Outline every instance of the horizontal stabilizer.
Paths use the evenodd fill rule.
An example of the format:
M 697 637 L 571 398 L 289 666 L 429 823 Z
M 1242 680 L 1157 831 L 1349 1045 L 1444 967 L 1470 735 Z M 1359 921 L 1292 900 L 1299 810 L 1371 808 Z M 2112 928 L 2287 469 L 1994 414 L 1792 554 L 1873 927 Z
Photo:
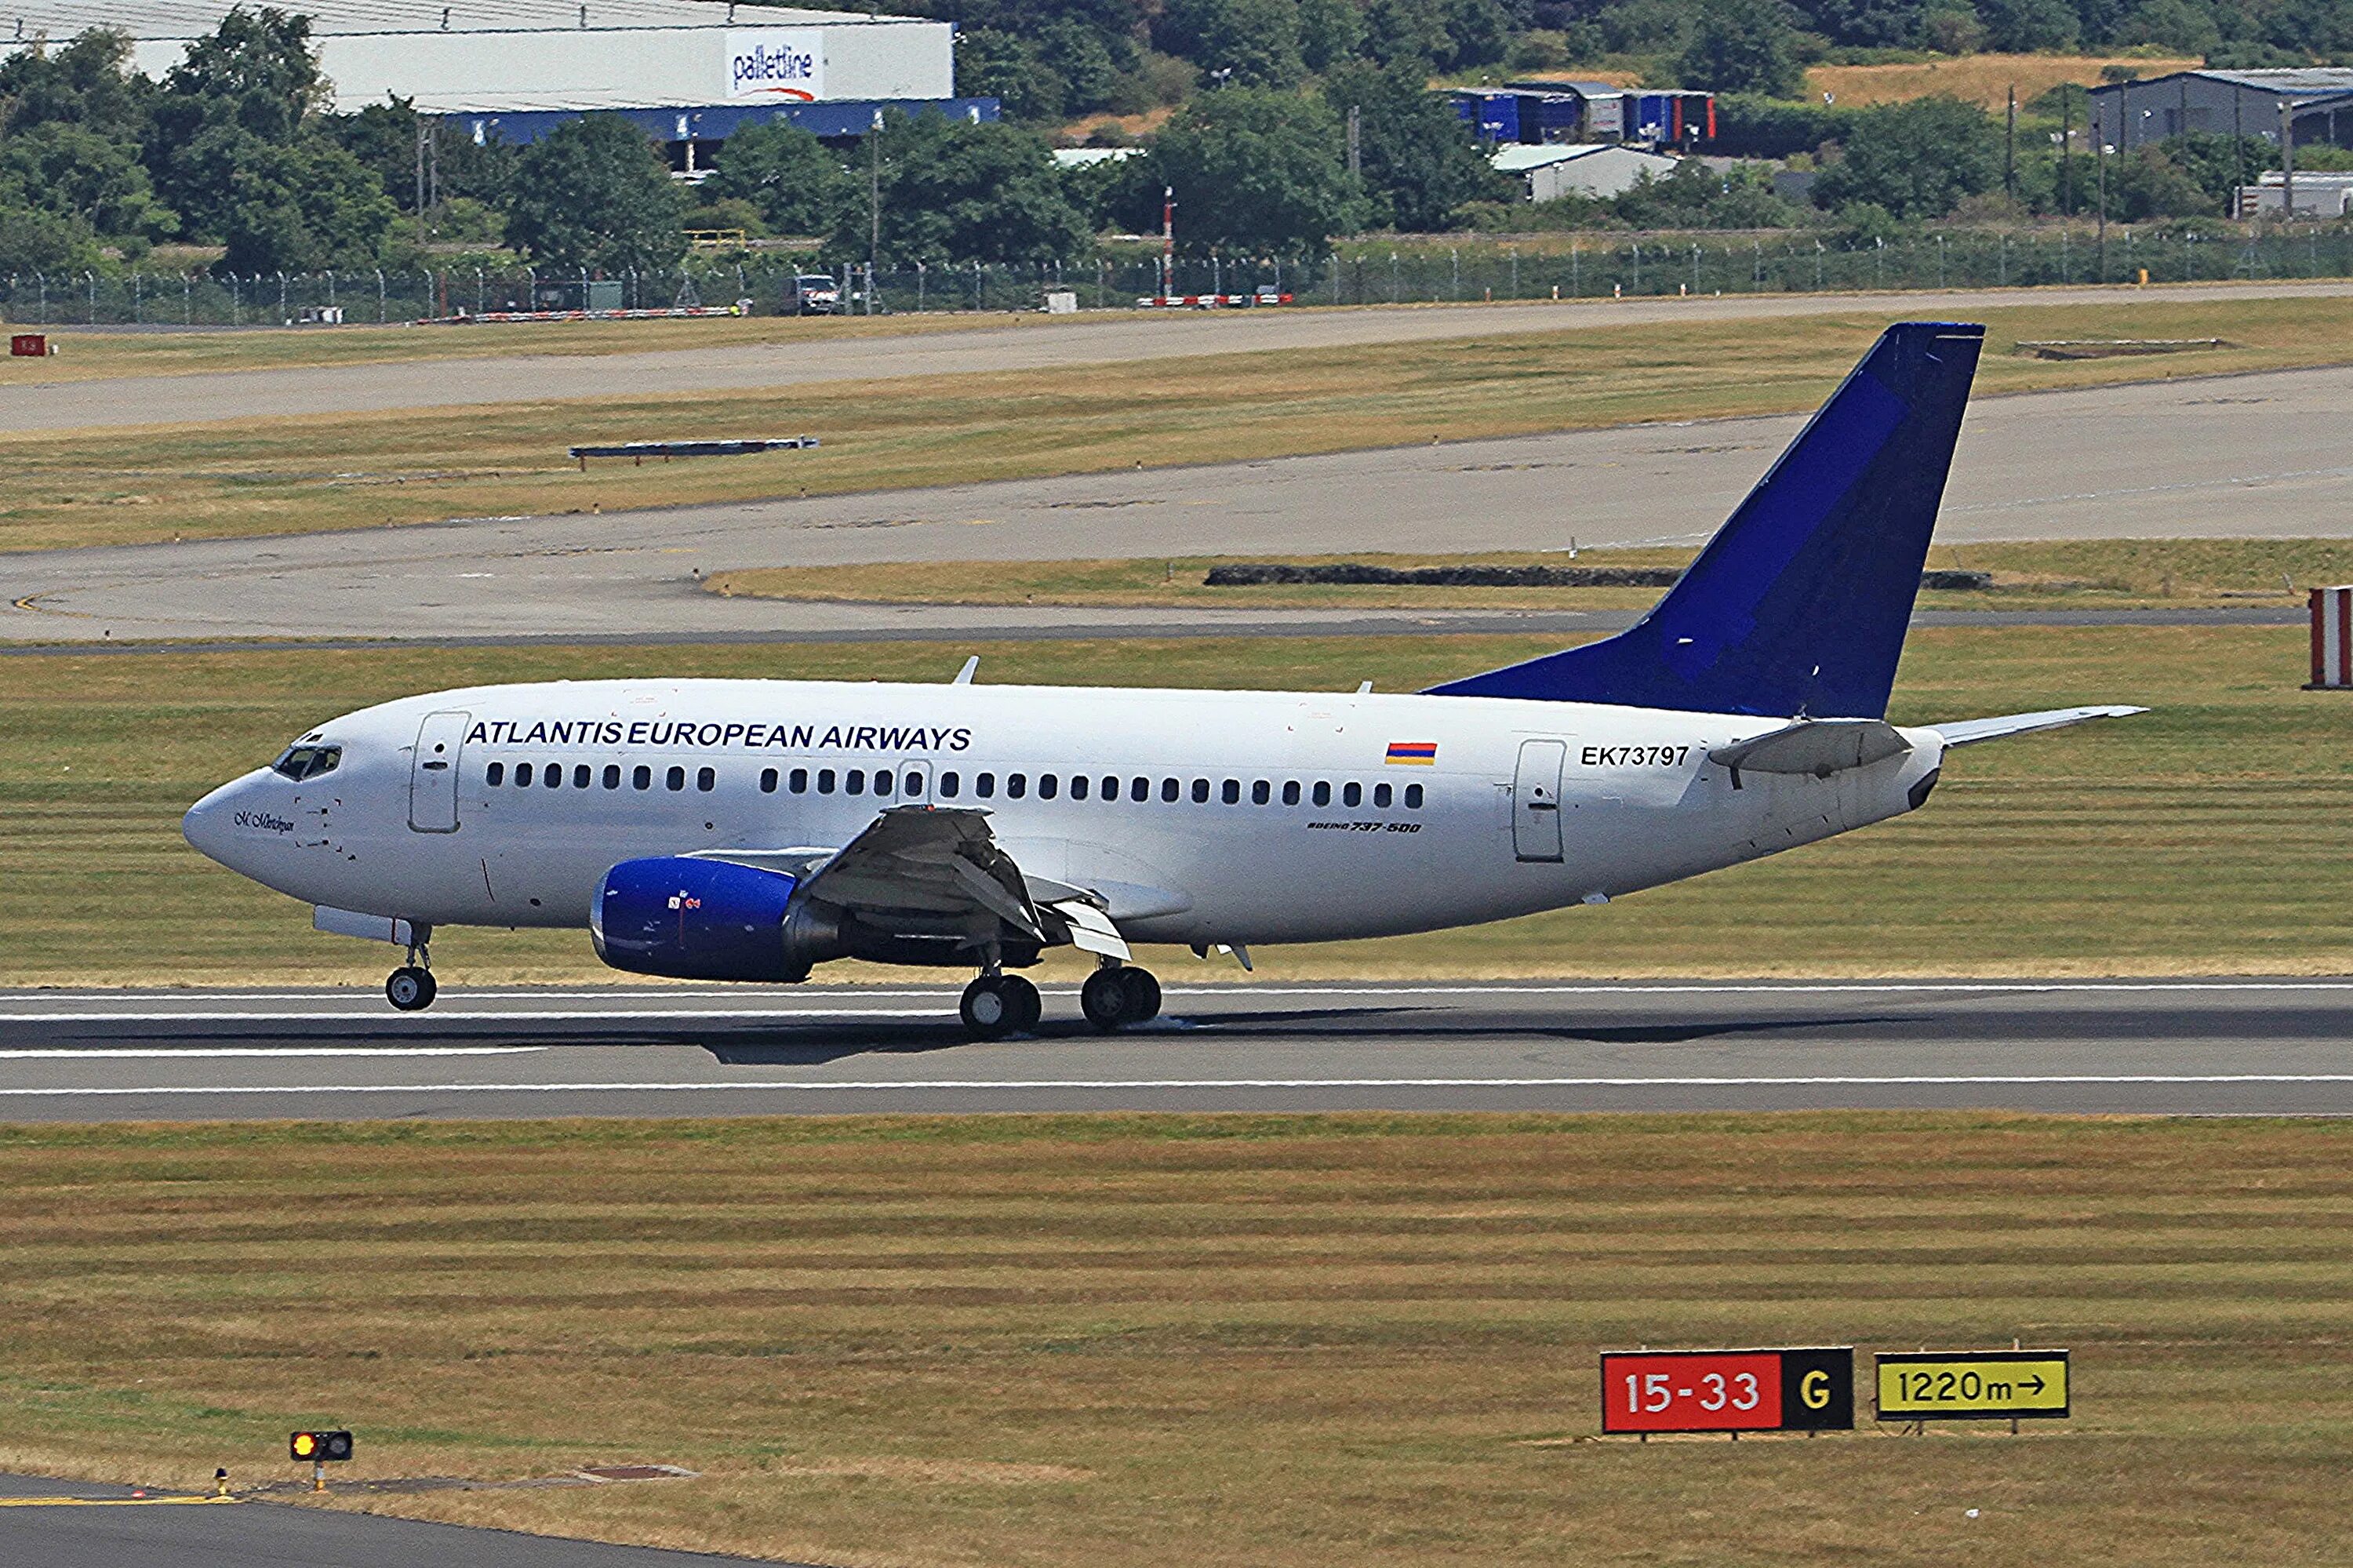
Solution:
M 2052 710 L 1931 725 L 1948 748 L 2032 732 L 2064 727 L 2101 718 L 2128 716 L 2147 712 L 2145 707 L 2110 705 Z
M 1894 726 L 1876 719 L 1800 719 L 1776 731 L 1710 750 L 1709 759 L 1732 770 L 1825 776 L 1834 772 L 1865 766 L 1908 752 L 1910 746 Z

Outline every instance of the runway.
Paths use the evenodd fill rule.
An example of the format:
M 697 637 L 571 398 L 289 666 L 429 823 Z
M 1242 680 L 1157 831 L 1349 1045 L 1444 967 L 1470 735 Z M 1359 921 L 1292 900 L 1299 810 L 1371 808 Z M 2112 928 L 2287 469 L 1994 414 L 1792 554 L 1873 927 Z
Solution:
M 794 336 L 776 342 L 625 354 L 460 358 L 8 385 L 0 372 L 0 428 L 17 431 L 235 421 L 388 409 L 769 388 L 848 380 L 1020 370 L 1252 351 L 1299 351 L 1352 345 L 1514 335 L 1603 325 L 1871 313 L 1891 320 L 1931 314 L 1944 319 L 2008 306 L 2346 296 L 2353 282 L 2327 281 L 2184 286 L 2066 288 L 1379 306 L 1349 309 L 1195 313 L 1092 313 L 1066 319 L 1008 315 L 994 328 L 949 318 L 943 329 L 887 335 Z
M 40 1568 L 253 1568 L 264 1564 L 301 1564 L 305 1568 L 401 1568 L 462 1563 L 470 1568 L 706 1568 L 741 1559 L 610 1545 L 332 1510 L 247 1502 L 224 1503 L 175 1499 L 168 1494 L 137 1497 L 137 1489 L 0 1474 L 0 1562 Z
M 2353 980 L 1206 983 L 1172 974 L 1164 1020 L 1142 1031 L 1099 1036 L 1081 1022 L 1071 988 L 1050 988 L 1038 1035 L 983 1044 L 962 1038 L 950 987 L 470 991 L 449 984 L 431 1012 L 399 1016 L 374 997 L 332 991 L 11 992 L 0 997 L 0 1120 L 640 1117 L 871 1112 L 1468 1110 L 1634 1111 L 1991 1107 L 2070 1113 L 2353 1115 Z
M 1623 622 L 1553 611 L 1548 618 L 1337 609 L 1149 609 L 890 605 L 723 598 L 702 588 L 698 576 L 733 567 L 925 561 L 1506 550 L 1699 542 L 1717 527 L 1802 422 L 1795 416 L 1593 430 L 1229 464 L 624 514 L 473 520 L 412 527 L 0 556 L 0 640 L 40 643 L 333 638 L 410 641 L 973 638 L 1445 630 L 1601 630 Z M 2353 470 L 2337 433 L 2353 422 L 2353 366 L 1978 399 L 1965 424 L 1937 535 L 1940 543 L 2121 537 L 2300 537 L 2339 533 L 2353 509 Z

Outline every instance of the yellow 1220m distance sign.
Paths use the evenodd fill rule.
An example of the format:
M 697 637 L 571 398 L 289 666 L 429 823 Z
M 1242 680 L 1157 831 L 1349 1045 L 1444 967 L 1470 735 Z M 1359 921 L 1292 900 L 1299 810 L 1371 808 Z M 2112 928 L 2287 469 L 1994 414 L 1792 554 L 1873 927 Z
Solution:
M 2000 1351 L 1941 1352 L 1883 1352 L 1876 1357 L 1877 1412 L 1879 1420 L 2065 1418 L 2070 1415 L 2069 1360 L 2065 1350 Z

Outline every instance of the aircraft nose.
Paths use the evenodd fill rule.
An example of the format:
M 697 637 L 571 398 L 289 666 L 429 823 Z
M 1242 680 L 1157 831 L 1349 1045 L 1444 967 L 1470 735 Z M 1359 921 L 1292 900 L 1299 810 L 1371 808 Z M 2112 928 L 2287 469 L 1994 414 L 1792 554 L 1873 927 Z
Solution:
M 231 846 L 235 840 L 233 819 L 239 797 L 247 791 L 248 780 L 238 779 L 216 788 L 193 805 L 184 816 L 183 830 L 185 840 L 200 853 L 231 869 L 238 869 L 231 856 Z

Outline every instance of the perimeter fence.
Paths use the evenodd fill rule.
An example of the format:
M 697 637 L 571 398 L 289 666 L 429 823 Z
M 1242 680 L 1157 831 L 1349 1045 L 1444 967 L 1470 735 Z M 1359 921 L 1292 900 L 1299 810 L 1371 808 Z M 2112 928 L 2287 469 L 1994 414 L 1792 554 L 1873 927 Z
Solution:
M 1165 285 L 1159 259 L 1102 259 L 1063 264 L 931 266 L 874 270 L 857 264 L 830 269 L 847 313 L 1035 311 L 1054 292 L 1078 310 L 1130 309 L 1147 297 L 1290 294 L 1296 302 L 1342 304 L 2084 284 L 2353 277 L 2353 228 L 2327 227 L 2253 236 L 2141 227 L 2111 228 L 2104 244 L 2077 231 L 1939 234 L 1843 246 L 1802 233 L 1735 237 L 1614 236 L 1559 242 L 1351 246 L 1313 260 L 1217 258 L 1176 260 Z M 509 313 L 725 307 L 743 301 L 762 315 L 794 309 L 796 278 L 819 270 L 790 260 L 757 258 L 606 276 L 586 271 L 477 268 L 246 275 L 121 270 L 11 274 L 0 279 L 0 315 L 23 325 L 262 326 L 320 321 L 389 323 Z

